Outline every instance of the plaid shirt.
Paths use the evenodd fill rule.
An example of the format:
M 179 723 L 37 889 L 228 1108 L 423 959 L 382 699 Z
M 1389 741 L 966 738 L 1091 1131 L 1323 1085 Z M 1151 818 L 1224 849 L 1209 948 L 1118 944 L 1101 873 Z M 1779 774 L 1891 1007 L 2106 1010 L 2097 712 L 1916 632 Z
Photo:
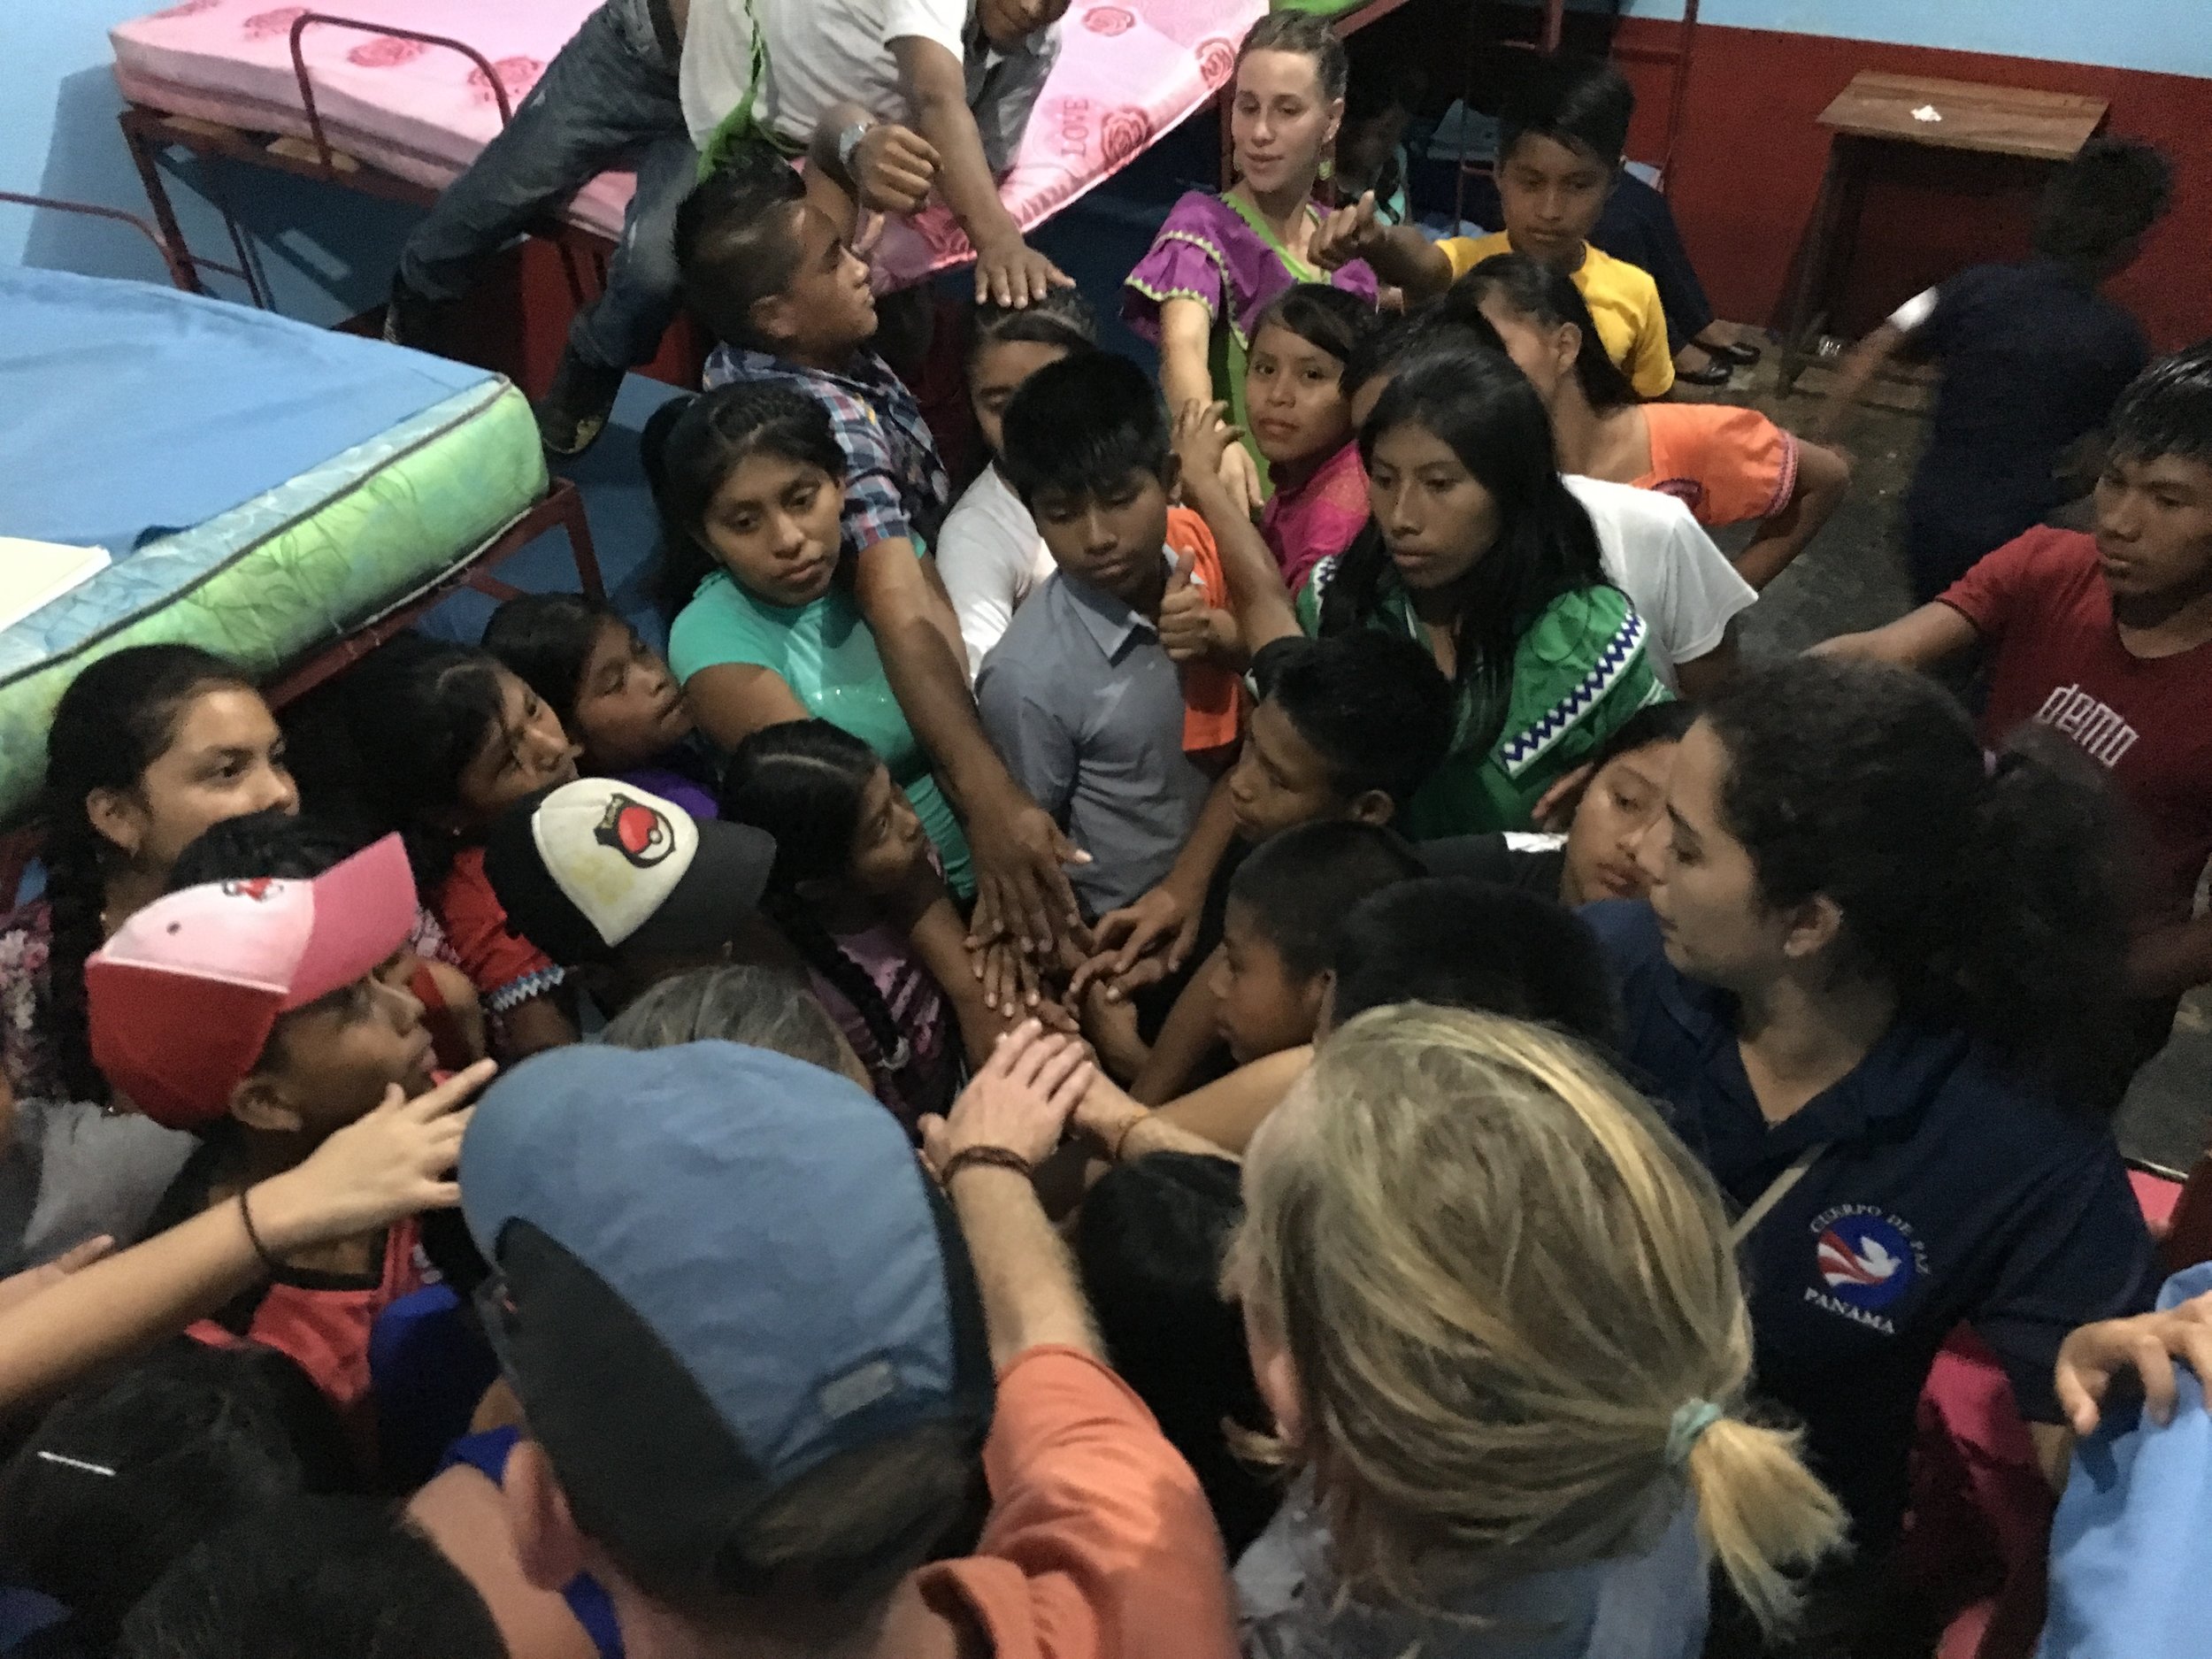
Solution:
M 829 410 L 834 432 L 847 459 L 846 495 L 841 521 L 844 553 L 851 556 L 879 541 L 904 538 L 915 541 L 918 550 L 933 545 L 949 505 L 951 484 L 916 398 L 883 360 L 870 351 L 857 354 L 852 373 L 839 374 L 806 368 L 757 350 L 718 346 L 707 363 L 703 382 L 710 389 L 739 380 L 780 381 L 819 400 Z

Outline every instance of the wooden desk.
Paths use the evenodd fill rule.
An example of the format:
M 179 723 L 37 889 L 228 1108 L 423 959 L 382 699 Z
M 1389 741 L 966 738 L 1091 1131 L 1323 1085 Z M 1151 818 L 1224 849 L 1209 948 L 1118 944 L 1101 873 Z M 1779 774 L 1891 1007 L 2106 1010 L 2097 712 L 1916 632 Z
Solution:
M 2108 104 L 2099 97 L 1862 71 L 1817 118 L 1832 134 L 1811 236 L 1785 325 L 1780 378 L 1785 391 L 1816 357 L 1815 346 L 1856 239 L 1867 170 L 1878 146 L 1888 144 L 1999 155 L 2060 165 L 2070 160 L 2103 123 Z

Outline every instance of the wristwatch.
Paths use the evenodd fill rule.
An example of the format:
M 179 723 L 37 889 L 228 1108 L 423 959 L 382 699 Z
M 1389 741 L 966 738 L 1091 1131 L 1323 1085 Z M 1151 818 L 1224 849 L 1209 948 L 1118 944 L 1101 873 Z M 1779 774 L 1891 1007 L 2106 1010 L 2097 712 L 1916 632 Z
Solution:
M 849 178 L 853 176 L 854 157 L 859 145 L 870 129 L 870 123 L 856 122 L 843 128 L 838 136 L 836 152 L 839 164 Z

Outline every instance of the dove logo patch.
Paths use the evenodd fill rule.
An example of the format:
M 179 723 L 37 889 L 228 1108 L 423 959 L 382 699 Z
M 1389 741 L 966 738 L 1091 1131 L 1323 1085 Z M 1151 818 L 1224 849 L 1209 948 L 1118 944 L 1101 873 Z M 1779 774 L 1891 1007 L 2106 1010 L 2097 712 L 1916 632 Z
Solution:
M 1875 1307 L 1886 1305 L 1909 1287 L 1914 1274 L 1911 1259 L 1895 1229 L 1880 1220 L 1859 1217 L 1855 1225 L 1847 1221 L 1822 1233 L 1816 1248 L 1818 1272 L 1832 1292 L 1847 1301 Z
M 1909 1226 L 1897 1217 L 1867 1207 L 1845 1206 L 1815 1217 L 1814 1269 L 1816 1284 L 1807 1287 L 1807 1299 L 1828 1310 L 1878 1330 L 1893 1333 L 1893 1326 L 1884 1312 L 1897 1304 L 1925 1272 L 1924 1250 Z

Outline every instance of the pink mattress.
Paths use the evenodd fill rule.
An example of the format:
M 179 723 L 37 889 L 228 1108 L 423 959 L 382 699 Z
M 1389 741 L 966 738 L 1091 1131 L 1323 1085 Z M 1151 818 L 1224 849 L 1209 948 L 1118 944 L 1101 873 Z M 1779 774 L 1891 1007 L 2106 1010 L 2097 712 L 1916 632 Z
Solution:
M 1116 172 L 1207 100 L 1228 79 L 1236 41 L 1265 9 L 1265 0 L 1076 0 L 1064 25 L 1062 52 L 1002 192 L 1023 227 L 1033 227 Z M 454 50 L 322 23 L 305 31 L 302 48 L 326 134 L 334 147 L 407 180 L 439 188 L 457 174 L 499 128 L 497 103 L 483 69 Z M 288 44 L 290 25 L 310 7 L 251 0 L 187 0 L 111 29 L 118 84 L 133 103 L 242 128 L 306 136 L 308 129 Z M 493 64 L 511 103 L 518 104 L 596 2 L 593 0 L 331 0 L 328 14 L 465 40 Z M 971 257 L 966 239 L 940 204 L 911 221 L 894 222 L 874 247 L 879 281 L 907 284 Z M 574 225 L 613 237 L 634 183 L 627 173 L 606 173 L 577 194 L 566 215 Z

